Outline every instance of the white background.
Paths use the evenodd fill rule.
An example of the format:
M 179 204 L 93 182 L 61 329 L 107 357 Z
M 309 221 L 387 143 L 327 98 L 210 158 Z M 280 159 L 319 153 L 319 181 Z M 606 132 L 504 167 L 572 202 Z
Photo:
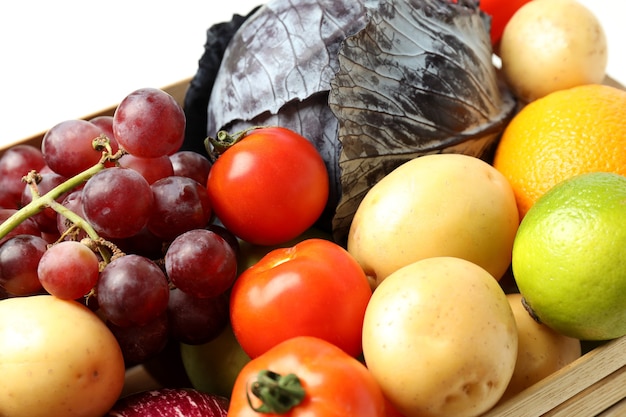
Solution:
M 245 14 L 265 0 L 180 0 L 176 1 L 150 0 L 110 0 L 101 2 L 73 0 L 25 0 L 21 1 L 3 1 L 0 5 L 0 148 L 43 131 L 64 120 L 82 117 L 118 103 L 130 92 L 143 87 L 162 87 L 192 76 L 196 72 L 198 60 L 202 54 L 207 30 L 212 24 L 230 20 L 234 13 Z M 614 0 L 580 0 L 601 20 L 609 41 L 609 60 L 607 72 L 622 83 L 626 83 L 626 51 L 622 42 L 626 37 L 626 3 Z

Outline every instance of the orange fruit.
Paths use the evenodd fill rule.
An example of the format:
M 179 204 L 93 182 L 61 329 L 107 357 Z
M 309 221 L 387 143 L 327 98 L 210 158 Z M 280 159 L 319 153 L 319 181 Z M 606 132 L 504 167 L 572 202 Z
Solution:
M 496 149 L 493 164 L 509 181 L 513 189 L 521 219 L 540 196 L 558 183 L 575 175 L 599 171 L 610 172 L 626 175 L 626 91 L 608 85 L 590 84 L 553 92 L 525 106 L 511 121 L 505 130 Z

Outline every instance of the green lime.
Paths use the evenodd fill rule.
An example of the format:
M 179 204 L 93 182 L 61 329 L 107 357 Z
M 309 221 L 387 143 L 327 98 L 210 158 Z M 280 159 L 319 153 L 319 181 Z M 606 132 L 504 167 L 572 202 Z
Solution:
M 579 175 L 559 183 L 542 196 L 531 208 L 522 220 L 514 242 L 512 258 L 512 269 L 515 280 L 529 310 L 539 321 L 565 335 L 584 340 L 605 340 L 617 338 L 626 334 L 626 177 L 612 173 L 597 172 Z

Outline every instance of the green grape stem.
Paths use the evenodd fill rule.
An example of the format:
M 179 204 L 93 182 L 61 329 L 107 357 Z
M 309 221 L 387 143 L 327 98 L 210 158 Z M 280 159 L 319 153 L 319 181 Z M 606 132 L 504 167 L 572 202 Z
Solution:
M 93 227 L 84 219 L 77 214 L 67 208 L 54 200 L 48 203 L 51 208 L 63 216 L 67 219 L 73 224 L 85 231 L 89 237 L 93 240 L 98 240 L 99 236 Z
M 57 198 L 81 185 L 93 176 L 105 168 L 106 161 L 114 161 L 123 155 L 123 151 L 110 155 L 110 148 L 100 142 L 95 142 L 102 139 L 98 137 L 94 142 L 94 146 L 105 146 L 105 150 L 102 157 L 98 163 L 76 175 L 68 179 L 43 195 L 40 195 L 33 186 L 33 197 L 32 201 L 20 209 L 0 224 L 0 240 L 27 219 L 39 213 L 48 207 L 63 215 L 86 232 L 90 238 L 96 241 L 101 239 L 91 225 L 85 220 L 60 204 L 56 202 Z M 32 172 L 28 175 L 34 177 L 36 173 Z
M 42 211 L 47 207 L 51 207 L 56 210 L 58 207 L 53 204 L 60 196 L 78 186 L 104 168 L 104 164 L 99 163 L 60 184 L 45 194 L 40 196 L 34 196 L 31 202 L 21 208 L 15 213 L 4 221 L 0 226 L 0 240 L 24 221 Z

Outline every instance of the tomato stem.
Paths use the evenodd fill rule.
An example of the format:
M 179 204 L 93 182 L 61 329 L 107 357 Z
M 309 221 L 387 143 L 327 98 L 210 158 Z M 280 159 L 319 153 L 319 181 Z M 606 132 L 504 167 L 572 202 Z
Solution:
M 260 407 L 254 407 L 249 394 L 247 394 L 248 403 L 253 410 L 260 413 L 266 413 L 285 414 L 301 403 L 304 398 L 306 393 L 298 377 L 292 373 L 284 376 L 269 370 L 263 370 L 259 372 L 256 382 L 253 382 L 250 390 L 261 402 Z
M 232 134 L 224 130 L 218 131 L 215 138 L 211 137 L 207 137 L 204 142 L 205 148 L 212 162 L 214 162 L 219 156 L 246 136 L 250 132 L 254 130 L 263 128 L 268 126 L 253 126 Z

